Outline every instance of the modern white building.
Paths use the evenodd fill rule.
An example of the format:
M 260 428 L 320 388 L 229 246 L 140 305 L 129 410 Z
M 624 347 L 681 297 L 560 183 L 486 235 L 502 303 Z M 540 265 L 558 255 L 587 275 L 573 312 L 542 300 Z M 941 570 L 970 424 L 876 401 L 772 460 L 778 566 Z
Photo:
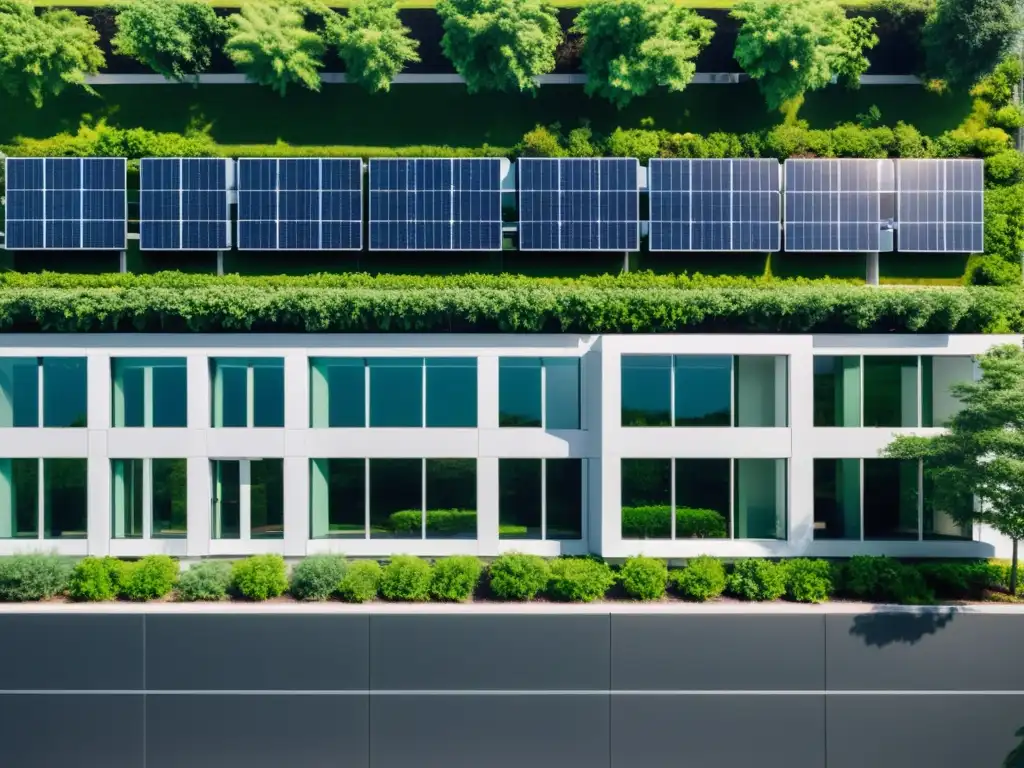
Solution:
M 934 503 L 918 464 L 878 457 L 895 433 L 933 434 L 956 408 L 948 384 L 979 375 L 973 357 L 1000 343 L 1022 344 L 1020 335 L 313 335 L 10 334 L 0 346 L 0 554 L 29 551 L 126 556 L 164 553 L 187 558 L 273 553 L 294 557 L 330 551 L 357 556 L 473 554 L 487 557 L 513 550 L 549 555 L 591 552 L 614 558 L 641 553 L 663 558 L 884 554 L 908 557 L 1009 555 L 1009 543 L 983 526 L 960 528 Z

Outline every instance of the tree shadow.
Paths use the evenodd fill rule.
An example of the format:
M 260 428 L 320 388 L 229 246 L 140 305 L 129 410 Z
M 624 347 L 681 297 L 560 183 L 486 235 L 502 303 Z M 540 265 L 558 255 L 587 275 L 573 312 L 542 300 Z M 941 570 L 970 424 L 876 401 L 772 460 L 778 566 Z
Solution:
M 933 635 L 953 621 L 959 610 L 956 606 L 942 609 L 907 612 L 897 612 L 878 610 L 868 614 L 855 616 L 849 634 L 861 637 L 866 645 L 882 648 L 896 643 L 915 644 L 928 635 Z
M 1024 726 L 1016 731 L 1015 736 L 1022 740 L 1007 756 L 1002 764 L 1002 768 L 1024 768 Z

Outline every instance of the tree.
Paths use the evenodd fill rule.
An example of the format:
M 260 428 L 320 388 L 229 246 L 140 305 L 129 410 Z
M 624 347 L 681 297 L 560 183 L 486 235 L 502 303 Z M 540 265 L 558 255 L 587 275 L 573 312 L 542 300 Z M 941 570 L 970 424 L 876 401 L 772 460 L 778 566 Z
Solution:
M 1022 31 L 1020 11 L 1016 0 L 939 0 L 924 29 L 923 38 L 928 73 L 954 86 L 970 86 L 994 69 L 1001 59 L 1009 53 L 1015 38 Z
M 100 37 L 84 17 L 69 10 L 49 11 L 37 17 L 32 5 L 24 0 L 0 0 L 0 87 L 13 95 L 27 95 L 37 107 L 42 106 L 45 95 L 59 95 L 68 85 L 79 86 L 92 93 L 86 82 L 86 76 L 96 74 L 106 61 L 97 44 Z
M 859 77 L 867 70 L 869 63 L 864 53 L 879 41 L 873 31 L 875 19 L 848 16 L 836 0 L 744 0 L 731 14 L 741 22 L 735 52 L 735 59 L 751 77 L 756 79 L 770 109 L 796 112 L 806 92 L 823 88 L 835 79 L 843 79 L 851 87 L 859 87 Z
M 360 0 L 351 6 L 347 16 L 328 23 L 328 31 L 337 46 L 340 58 L 344 61 L 347 78 L 372 92 L 383 91 L 387 92 L 394 77 L 402 71 L 407 64 L 420 61 L 417 50 L 420 43 L 409 36 L 409 29 L 401 24 L 394 0 Z
M 189 75 L 201 73 L 210 67 L 213 46 L 221 32 L 221 24 L 212 6 L 200 0 L 134 0 L 120 7 L 117 17 L 117 33 L 111 43 L 117 53 L 135 58 L 166 78 L 181 81 Z
M 1024 536 L 1024 349 L 1013 344 L 994 348 L 979 359 L 983 378 L 978 382 L 954 384 L 951 393 L 961 401 L 963 407 L 951 420 L 947 433 L 931 437 L 899 436 L 886 448 L 884 455 L 891 458 L 922 460 L 926 476 L 933 481 L 936 505 L 945 509 L 958 524 L 984 522 L 1012 540 L 1011 594 L 1016 594 L 1019 540 Z M 979 502 L 977 510 L 973 502 L 976 496 Z
M 554 8 L 540 0 L 438 0 L 437 11 L 443 20 L 444 32 L 442 48 L 466 83 L 470 93 L 489 90 L 504 91 L 535 91 L 534 77 L 554 71 L 555 51 L 562 38 L 561 28 Z
M 586 88 L 587 94 L 603 96 L 622 108 L 637 96 L 643 96 L 656 86 L 665 86 L 672 91 L 682 91 L 691 81 L 696 71 L 695 58 L 713 37 L 714 23 L 671 0 L 595 0 L 582 8 L 572 30 L 584 36 L 582 66 L 588 77 Z
M 312 90 L 319 90 L 322 61 L 325 45 L 319 34 L 305 29 L 303 12 L 295 6 L 273 2 L 254 2 L 242 5 L 241 12 L 229 18 L 229 36 L 224 50 L 231 59 L 253 82 L 270 86 L 281 95 L 285 95 L 287 86 L 295 81 Z

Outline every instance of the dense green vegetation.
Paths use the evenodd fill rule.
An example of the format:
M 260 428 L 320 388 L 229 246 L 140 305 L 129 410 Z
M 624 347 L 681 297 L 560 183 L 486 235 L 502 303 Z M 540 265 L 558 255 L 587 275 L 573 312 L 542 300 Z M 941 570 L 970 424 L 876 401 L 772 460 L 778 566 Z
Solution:
M 118 31 L 112 41 L 112 47 L 119 54 L 135 58 L 165 77 L 180 81 L 191 75 L 201 73 L 209 68 L 214 48 L 220 41 L 222 26 L 212 6 L 198 0 L 137 0 L 124 6 L 117 16 Z

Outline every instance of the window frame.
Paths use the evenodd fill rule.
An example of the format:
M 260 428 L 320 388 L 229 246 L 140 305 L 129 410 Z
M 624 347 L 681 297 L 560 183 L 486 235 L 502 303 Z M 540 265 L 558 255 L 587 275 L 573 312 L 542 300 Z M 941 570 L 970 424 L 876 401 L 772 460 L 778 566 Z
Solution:
M 498 542 L 563 542 L 570 543 L 587 541 L 588 535 L 588 462 L 584 457 L 544 458 L 529 457 L 498 457 L 497 511 L 498 521 Z M 501 536 L 501 461 L 516 461 L 528 460 L 540 462 L 540 482 L 539 486 L 540 502 L 540 537 L 520 536 Z M 548 461 L 576 461 L 580 463 L 580 528 L 581 534 L 579 538 L 552 538 L 548 536 Z
M 537 429 L 545 431 L 581 431 L 586 429 L 585 415 L 586 411 L 583 363 L 583 356 L 552 356 L 501 355 L 498 359 L 498 375 L 497 420 L 499 429 Z M 540 426 L 514 425 L 501 425 L 501 365 L 503 360 L 518 361 L 535 361 L 539 362 L 540 380 L 539 394 L 540 398 Z M 576 382 L 576 422 L 578 426 L 574 428 L 550 428 L 548 414 L 549 409 L 547 379 L 548 375 L 547 370 L 552 361 L 558 361 L 558 365 L 565 361 L 575 362 Z
M 284 429 L 286 404 L 288 398 L 287 379 L 284 369 L 285 361 L 283 357 L 250 357 L 210 356 L 208 360 L 210 381 L 210 424 L 213 429 Z M 256 408 L 255 369 L 259 367 L 280 369 L 282 374 L 282 395 L 281 409 L 282 419 L 280 426 L 256 426 Z M 218 426 L 218 421 L 223 422 L 224 404 L 223 376 L 219 373 L 222 367 L 244 368 L 246 372 L 246 424 L 242 426 Z
M 284 540 L 287 519 L 286 504 L 286 491 L 284 485 L 284 459 L 276 457 L 264 458 L 209 458 L 209 468 L 211 484 L 210 501 L 210 525 L 209 534 L 211 542 L 222 541 L 237 542 L 260 541 L 280 542 Z M 266 536 L 252 536 L 252 464 L 259 461 L 274 461 L 280 463 L 282 480 L 282 529 L 280 535 Z M 234 463 L 238 464 L 239 480 L 239 529 L 238 536 L 225 536 L 217 534 L 218 519 L 223 516 L 218 514 L 217 507 L 223 501 L 218 496 L 218 480 L 217 475 L 219 464 Z
M 110 428 L 115 429 L 185 429 L 189 427 L 188 418 L 188 358 L 179 356 L 158 357 L 116 356 L 110 358 L 110 395 L 111 399 L 110 420 Z M 185 423 L 168 427 L 156 426 L 153 422 L 156 409 L 156 391 L 154 372 L 155 368 L 181 368 L 185 369 L 186 386 L 183 392 Z M 123 386 L 123 372 L 130 367 L 138 368 L 143 371 L 143 425 L 136 427 L 130 427 L 125 424 L 128 406 Z M 146 364 L 130 366 L 130 362 L 144 362 Z

